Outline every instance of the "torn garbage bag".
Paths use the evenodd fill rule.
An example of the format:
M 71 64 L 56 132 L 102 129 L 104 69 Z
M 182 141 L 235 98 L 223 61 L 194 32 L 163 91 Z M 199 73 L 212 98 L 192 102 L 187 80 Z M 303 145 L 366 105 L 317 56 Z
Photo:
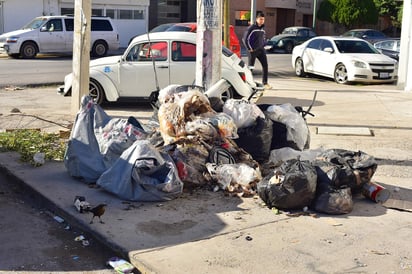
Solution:
M 290 147 L 301 151 L 304 149 L 308 149 L 310 145 L 310 133 L 309 129 L 305 120 L 297 110 L 289 103 L 285 104 L 279 105 L 259 105 L 260 108 L 264 110 L 264 114 L 273 121 L 273 136 L 271 146 L 271 150 L 283 147 Z
M 64 158 L 64 163 L 70 175 L 81 179 L 88 183 L 95 182 L 98 178 L 106 169 L 96 136 L 94 133 L 95 128 L 102 127 L 109 122 L 110 118 L 101 108 L 97 106 L 89 96 L 83 96 L 81 102 L 81 107 L 76 116 Z
M 302 208 L 310 205 L 315 196 L 317 176 L 316 171 L 309 161 L 302 161 L 298 159 L 290 159 L 283 163 L 280 167 L 273 169 L 271 173 L 263 178 L 261 182 L 259 182 L 257 187 L 259 196 L 269 208 L 275 207 L 279 209 L 293 209 Z
M 138 121 L 133 116 L 127 119 L 117 118 L 112 118 L 106 114 L 100 106 L 95 104 L 89 96 L 83 96 L 81 103 L 81 108 L 77 114 L 68 144 L 64 159 L 64 163 L 70 175 L 74 177 L 79 178 L 88 183 L 94 183 L 102 173 L 106 170 L 119 158 L 123 151 L 132 145 L 134 141 L 147 138 L 147 134 Z
M 317 173 L 317 185 L 316 196 L 313 202 L 312 206 L 316 211 L 331 214 L 346 214 L 351 212 L 353 208 L 352 194 L 360 191 L 365 183 L 369 182 L 377 168 L 377 163 L 374 157 L 367 154 L 361 151 L 353 151 L 341 149 L 328 149 L 319 154 L 316 160 L 311 163 L 315 166 Z
M 166 153 L 162 152 L 157 149 L 146 140 L 136 141 L 136 142 L 123 153 L 113 166 L 102 174 L 97 181 L 97 184 L 107 191 L 112 193 L 123 199 L 131 201 L 164 201 L 171 200 L 178 197 L 181 193 L 183 189 L 183 183 L 179 178 L 177 169 L 171 157 Z

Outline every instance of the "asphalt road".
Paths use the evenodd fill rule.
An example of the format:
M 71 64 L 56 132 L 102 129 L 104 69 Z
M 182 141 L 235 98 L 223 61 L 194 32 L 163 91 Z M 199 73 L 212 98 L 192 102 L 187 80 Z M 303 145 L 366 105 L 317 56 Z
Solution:
M 79 271 L 91 273 L 116 273 L 111 268 L 106 266 L 106 261 L 117 255 L 94 239 L 92 235 L 88 235 L 66 223 L 60 223 L 54 219 L 59 217 L 43 207 L 43 202 L 25 188 L 9 178 L 1 171 L 0 176 L 0 243 L 0 273 L 14 271 L 18 273 L 27 272 L 47 273 L 51 271 L 68 272 Z M 78 236 L 83 236 L 87 242 L 83 241 L 75 241 Z
M 72 56 L 68 55 L 53 55 L 39 54 L 39 56 L 34 59 L 13 59 L 4 54 L 0 54 L 0 87 L 15 87 L 46 84 L 62 84 L 64 80 L 64 76 L 72 71 Z M 293 76 L 294 74 L 290 61 L 291 55 L 289 54 L 268 54 L 269 72 L 270 76 Z M 122 53 L 124 49 L 117 52 L 111 52 L 111 55 L 117 55 Z M 259 61 L 257 61 L 255 66 L 258 71 L 261 67 Z M 242 58 L 247 62 L 247 57 Z M 262 81 L 258 77 L 257 81 Z

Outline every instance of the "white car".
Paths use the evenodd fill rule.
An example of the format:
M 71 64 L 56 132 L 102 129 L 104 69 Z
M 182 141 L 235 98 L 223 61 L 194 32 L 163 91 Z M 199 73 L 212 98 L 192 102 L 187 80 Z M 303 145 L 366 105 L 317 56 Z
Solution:
M 20 29 L 0 35 L 0 52 L 5 51 L 10 57 L 34 58 L 39 53 L 72 53 L 73 47 L 74 17 L 66 15 L 58 15 L 53 16 L 41 16 L 34 19 Z M 119 47 L 119 34 L 110 17 L 91 17 L 91 55 L 95 57 L 102 57 L 106 55 L 109 50 L 117 50 Z
M 334 79 L 336 83 L 343 84 L 347 84 L 351 82 L 378 83 L 393 82 L 397 81 L 397 75 L 398 65 L 397 61 L 387 56 L 382 54 L 374 48 L 372 44 L 360 38 L 344 37 L 318 36 L 307 41 L 293 49 L 292 56 L 292 65 L 297 76 L 304 77 L 307 73 L 323 76 Z
M 196 77 L 196 33 L 186 32 L 156 32 L 142 35 L 135 37 L 121 56 L 116 56 L 100 58 L 90 62 L 90 83 L 89 92 L 97 104 L 107 101 L 112 102 L 126 99 L 136 101 L 148 101 L 152 92 L 172 84 L 183 85 L 190 85 L 194 84 Z M 221 75 L 230 85 L 223 96 L 230 98 L 235 97 L 250 97 L 258 88 L 254 81 L 252 73 L 238 56 L 224 47 L 222 51 Z M 69 95 L 71 90 L 73 75 L 69 73 L 64 80 L 64 87 L 60 87 L 58 91 L 65 95 Z

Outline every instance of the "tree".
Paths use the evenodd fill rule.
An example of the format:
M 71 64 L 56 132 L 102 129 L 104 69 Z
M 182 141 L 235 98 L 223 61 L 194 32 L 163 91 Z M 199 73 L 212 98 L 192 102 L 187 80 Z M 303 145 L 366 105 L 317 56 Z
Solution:
M 403 1 L 395 0 L 374 0 L 374 2 L 380 16 L 388 17 L 391 21 L 392 25 L 396 27 L 400 27 L 402 20 L 402 13 Z
M 375 5 L 374 0 L 325 0 L 320 5 L 317 18 L 331 23 L 343 25 L 347 28 L 351 28 L 364 25 L 365 24 L 376 24 L 378 20 L 378 11 Z

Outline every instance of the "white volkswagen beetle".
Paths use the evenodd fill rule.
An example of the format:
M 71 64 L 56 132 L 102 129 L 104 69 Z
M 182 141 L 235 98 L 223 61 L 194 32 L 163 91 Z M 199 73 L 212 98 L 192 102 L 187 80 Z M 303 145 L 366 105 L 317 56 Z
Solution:
M 184 32 L 158 32 L 141 35 L 133 39 L 123 55 L 100 58 L 90 62 L 90 78 L 89 93 L 98 105 L 105 101 L 114 102 L 120 100 L 148 101 L 152 92 L 172 84 L 183 85 L 193 85 L 196 77 L 196 33 Z M 225 90 L 223 96 L 230 98 L 237 97 L 250 97 L 261 86 L 254 81 L 252 73 L 241 59 L 224 46 L 222 51 L 221 76 L 229 83 L 229 88 Z M 73 77 L 71 73 L 64 78 L 64 86 L 58 88 L 58 92 L 64 95 L 70 95 Z

